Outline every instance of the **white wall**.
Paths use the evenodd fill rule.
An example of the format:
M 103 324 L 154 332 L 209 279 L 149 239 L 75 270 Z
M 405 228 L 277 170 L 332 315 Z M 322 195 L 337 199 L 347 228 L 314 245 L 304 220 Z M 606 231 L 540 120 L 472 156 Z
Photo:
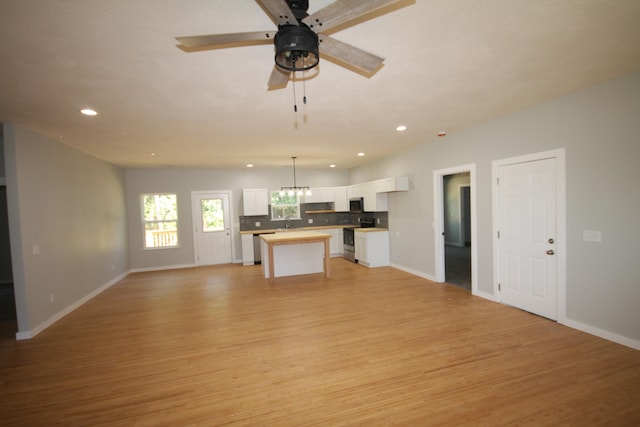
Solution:
M 70 148 L 16 125 L 4 124 L 7 193 L 18 326 L 18 336 L 27 338 L 35 334 L 103 287 L 129 271 L 126 238 L 126 224 L 123 170 Z M 39 249 L 39 254 L 34 254 L 34 248 Z
M 132 270 L 156 269 L 194 265 L 195 261 L 191 207 L 191 191 L 212 191 L 228 190 L 232 191 L 231 209 L 235 224 L 233 232 L 234 244 L 234 260 L 239 263 L 242 259 L 238 217 L 242 214 L 242 188 L 267 188 L 271 190 L 278 190 L 283 186 L 293 186 L 293 171 L 291 167 L 284 167 L 280 169 L 264 169 L 252 168 L 221 170 L 165 169 L 125 169 L 125 177 L 127 208 L 127 214 L 129 222 L 129 251 Z M 178 228 L 180 247 L 155 250 L 144 250 L 141 218 L 140 197 L 142 193 L 176 193 L 178 201 Z M 321 170 L 309 170 L 296 168 L 296 176 L 297 186 L 341 186 L 347 183 L 347 171 L 331 169 Z
M 446 138 L 433 138 L 412 149 L 350 171 L 350 184 L 395 175 L 411 176 L 411 192 L 391 194 L 389 200 L 389 220 L 392 242 L 392 263 L 431 276 L 435 275 L 433 216 L 433 171 L 462 165 L 475 163 L 477 168 L 478 290 L 488 294 L 493 294 L 493 258 L 491 162 L 498 159 L 562 148 L 566 148 L 567 270 L 566 287 L 567 299 L 566 314 L 573 325 L 586 330 L 608 333 L 640 342 L 640 281 L 637 267 L 640 263 L 640 229 L 637 218 L 640 207 L 640 166 L 640 73 L 636 73 L 464 130 L 450 130 Z M 582 230 L 597 230 L 602 232 L 602 244 L 582 241 Z

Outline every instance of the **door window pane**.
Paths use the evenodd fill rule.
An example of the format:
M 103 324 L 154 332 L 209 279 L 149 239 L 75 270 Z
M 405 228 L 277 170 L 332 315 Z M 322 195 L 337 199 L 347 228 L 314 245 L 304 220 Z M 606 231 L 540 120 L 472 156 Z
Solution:
M 205 199 L 201 201 L 202 223 L 202 228 L 203 232 L 214 232 L 223 231 L 225 228 L 224 218 L 223 201 L 222 199 Z

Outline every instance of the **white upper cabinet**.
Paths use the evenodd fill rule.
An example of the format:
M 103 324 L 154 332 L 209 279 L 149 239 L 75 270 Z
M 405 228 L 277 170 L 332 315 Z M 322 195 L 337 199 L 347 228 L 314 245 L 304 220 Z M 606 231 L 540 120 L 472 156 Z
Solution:
M 375 181 L 373 182 L 369 182 L 364 184 L 364 211 L 371 212 L 377 212 L 388 211 L 388 200 L 387 193 L 377 192 L 377 182 Z
M 400 191 L 409 191 L 409 182 L 408 177 L 392 177 L 375 181 L 376 188 L 376 192 L 381 193 Z
M 243 191 L 243 210 L 244 216 L 264 216 L 269 214 L 268 210 L 269 202 L 269 191 L 265 188 L 259 188 L 249 189 L 245 188 Z
M 409 182 L 408 177 L 392 177 L 390 178 L 382 179 L 361 184 L 352 185 L 348 187 L 349 194 L 349 198 L 360 197 L 364 197 L 364 210 L 369 212 L 384 211 L 388 211 L 388 192 L 409 191 Z
M 305 203 L 334 203 L 334 211 L 343 212 L 349 210 L 346 187 L 317 187 L 315 188 L 311 188 L 311 195 L 305 196 Z
M 312 195 L 305 195 L 304 199 L 306 203 L 323 203 L 334 202 L 334 192 L 333 187 L 315 187 L 310 189 Z
M 364 197 L 364 184 L 355 184 L 353 185 L 349 185 L 347 188 L 347 195 L 348 199 Z
M 334 210 L 337 212 L 345 212 L 349 211 L 349 200 L 347 196 L 347 189 L 346 185 L 341 187 L 335 187 L 334 190 L 335 199 Z

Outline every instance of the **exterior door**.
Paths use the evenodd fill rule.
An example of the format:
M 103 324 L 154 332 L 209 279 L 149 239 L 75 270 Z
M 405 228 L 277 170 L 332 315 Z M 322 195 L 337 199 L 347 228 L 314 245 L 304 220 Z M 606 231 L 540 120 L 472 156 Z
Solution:
M 231 236 L 230 231 L 231 227 L 230 223 L 229 196 L 227 193 L 192 193 L 192 207 L 194 226 L 196 265 L 205 265 L 224 264 L 232 262 Z
M 497 170 L 498 248 L 498 279 L 500 300 L 504 303 L 555 320 L 557 319 L 557 288 L 558 268 L 556 255 L 558 235 L 556 158 L 546 158 L 499 166 Z

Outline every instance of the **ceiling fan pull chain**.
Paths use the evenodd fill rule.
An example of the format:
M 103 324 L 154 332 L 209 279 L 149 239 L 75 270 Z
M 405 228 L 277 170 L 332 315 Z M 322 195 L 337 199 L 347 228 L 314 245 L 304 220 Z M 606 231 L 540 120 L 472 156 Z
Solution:
M 305 59 L 303 55 L 303 80 L 302 78 L 303 84 L 303 104 L 305 105 L 307 104 L 306 91 L 306 70 L 304 66 L 304 61 Z
M 305 105 L 307 104 L 306 89 L 306 71 L 303 71 L 303 104 Z
M 297 112 L 296 91 L 295 87 L 296 79 L 295 80 L 296 73 L 294 70 L 292 73 L 292 84 L 293 88 L 294 104 L 294 112 Z M 295 59 L 293 62 L 295 68 L 295 61 L 296 63 Z

